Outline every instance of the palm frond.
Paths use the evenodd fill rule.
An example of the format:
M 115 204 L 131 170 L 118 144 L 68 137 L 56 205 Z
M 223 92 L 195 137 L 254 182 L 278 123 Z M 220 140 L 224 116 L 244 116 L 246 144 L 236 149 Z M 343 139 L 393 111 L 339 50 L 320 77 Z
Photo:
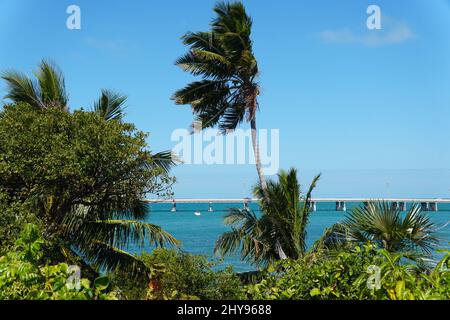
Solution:
M 95 232 L 95 238 L 101 241 L 115 246 L 124 248 L 131 244 L 137 244 L 141 246 L 144 246 L 146 242 L 150 245 L 160 247 L 167 245 L 178 245 L 179 241 L 165 231 L 159 226 L 153 224 L 130 220 L 108 220 L 104 221 L 98 221 L 86 222 L 85 227 L 90 228 Z
M 5 98 L 9 99 L 16 103 L 26 103 L 36 108 L 60 108 L 64 110 L 68 110 L 68 96 L 66 92 L 64 77 L 61 71 L 51 62 L 44 60 L 40 63 L 38 70 L 34 73 L 37 80 L 35 81 L 31 79 L 23 73 L 15 71 L 8 71 L 3 73 L 2 77 L 7 83 L 7 93 Z
M 149 271 L 145 264 L 136 256 L 125 251 L 101 242 L 96 242 L 89 246 L 85 246 L 78 249 L 80 253 L 95 269 L 107 272 L 113 271 L 117 269 L 126 270 L 132 274 L 138 274 L 145 275 Z
M 57 107 L 62 109 L 67 110 L 68 97 L 66 92 L 64 76 L 57 66 L 50 62 L 43 59 L 35 75 L 38 81 L 40 89 L 41 99 L 40 99 L 46 107 Z
M 222 133 L 225 133 L 230 130 L 235 130 L 239 124 L 243 122 L 245 118 L 246 109 L 246 105 L 242 103 L 236 103 L 229 105 L 225 108 L 221 118 L 219 127 Z
M 374 243 L 390 252 L 421 252 L 429 255 L 431 251 L 438 244 L 438 240 L 434 233 L 435 226 L 421 210 L 419 206 L 414 204 L 403 218 L 400 210 L 389 203 L 385 201 L 377 201 L 352 209 L 346 216 L 340 228 L 328 234 L 327 237 L 342 242 L 364 243 L 369 241 Z M 341 233 L 345 229 L 345 237 Z
M 177 91 L 173 94 L 172 98 L 176 104 L 184 105 L 183 104 L 197 104 L 201 101 L 204 101 L 206 97 L 213 97 L 217 96 L 219 92 L 226 90 L 228 94 L 228 88 L 226 82 L 217 80 L 203 80 L 199 81 L 196 81 L 189 84 L 184 88 Z M 223 94 L 220 96 L 224 96 Z
M 152 159 L 151 163 L 147 164 L 149 168 L 157 168 L 161 169 L 166 173 L 167 173 L 175 166 L 180 163 L 180 160 L 177 155 L 170 151 L 160 151 L 162 152 L 155 153 L 151 155 L 151 159 Z
M 124 110 L 125 106 L 124 105 L 127 99 L 127 97 L 112 91 L 103 89 L 100 97 L 97 102 L 94 103 L 94 112 L 106 120 L 121 120 L 124 115 Z
M 220 43 L 218 39 L 213 32 L 188 32 L 181 37 L 183 44 L 188 46 L 194 50 L 202 50 L 209 51 L 214 53 L 223 54 L 223 52 L 220 47 Z
M 204 53 L 199 55 L 194 51 L 190 51 L 176 60 L 175 64 L 183 70 L 190 73 L 194 76 L 202 76 L 214 80 L 223 80 L 229 78 L 233 76 L 233 69 L 229 65 L 222 62 L 218 60 L 213 60 L 206 58 Z
M 40 99 L 40 94 L 38 86 L 30 79 L 24 74 L 20 72 L 14 71 L 7 71 L 2 74 L 2 79 L 6 80 L 7 86 L 7 94 L 5 95 L 5 99 L 9 99 L 14 102 L 17 103 L 23 102 L 37 108 L 43 108 L 45 107 Z
M 360 239 L 354 238 L 352 233 L 347 228 L 344 224 L 340 223 L 336 223 L 330 227 L 325 229 L 320 238 L 316 240 L 312 247 L 310 251 L 315 252 L 322 250 L 327 250 L 338 251 L 347 248 L 352 247 L 354 243 L 360 242 L 365 243 Z

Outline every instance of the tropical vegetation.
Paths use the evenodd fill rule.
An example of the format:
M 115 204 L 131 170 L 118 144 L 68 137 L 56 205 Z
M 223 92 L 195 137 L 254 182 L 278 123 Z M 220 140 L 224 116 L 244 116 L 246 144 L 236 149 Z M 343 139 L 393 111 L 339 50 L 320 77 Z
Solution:
M 78 110 L 70 112 L 63 78 L 55 66 L 43 61 L 36 73 L 37 80 L 30 79 L 18 72 L 8 72 L 3 75 L 8 84 L 7 96 L 13 103 L 6 105 L 0 113 L 0 193 L 3 207 L 10 207 L 8 219 L 12 219 L 16 212 L 21 211 L 15 216 L 22 222 L 33 221 L 41 226 L 48 249 L 56 258 L 88 265 L 94 270 L 112 270 L 119 267 L 139 272 L 146 268 L 139 260 L 124 250 L 131 243 L 142 245 L 146 242 L 156 246 L 178 243 L 176 239 L 158 226 L 143 221 L 149 210 L 145 199 L 148 194 L 154 194 L 161 197 L 170 196 L 174 180 L 168 172 L 174 161 L 170 152 L 152 153 L 147 146 L 147 134 L 136 129 L 134 125 L 124 122 L 122 107 L 126 98 L 105 90 L 91 111 Z M 12 236 L 8 236 L 5 245 L 11 245 Z M 3 226 L 8 230 L 9 222 Z
M 266 192 L 268 197 L 264 197 L 264 190 L 260 182 L 254 187 L 254 196 L 261 199 L 259 205 L 261 212 L 260 218 L 250 208 L 232 208 L 224 219 L 224 223 L 231 226 L 232 230 L 223 234 L 217 241 L 215 250 L 217 254 L 224 255 L 240 251 L 242 259 L 260 265 L 270 265 L 281 259 L 298 259 L 306 253 L 306 241 L 307 233 L 306 229 L 312 209 L 311 204 L 311 195 L 321 175 L 316 176 L 305 194 L 302 194 L 300 185 L 297 178 L 297 169 L 291 169 L 287 172 L 281 171 L 278 175 L 278 181 L 268 180 L 266 187 Z
M 436 235 L 437 226 L 431 222 L 429 217 L 423 212 L 418 204 L 415 204 L 404 214 L 397 205 L 383 201 L 378 201 L 362 205 L 347 212 L 344 220 L 325 231 L 322 237 L 314 246 L 318 247 L 332 249 L 347 248 L 356 243 L 362 244 L 370 242 L 376 244 L 379 248 L 384 249 L 390 252 L 400 252 L 408 256 L 413 259 L 423 259 L 430 256 L 435 249 L 439 241 Z
M 419 266 L 412 264 L 407 264 L 400 262 L 404 257 L 402 253 L 391 253 L 384 249 L 378 249 L 373 243 L 362 246 L 356 246 L 349 250 L 336 252 L 332 255 L 322 252 L 309 255 L 299 260 L 287 260 L 279 262 L 278 272 L 269 275 L 260 282 L 246 287 L 246 291 L 249 299 L 276 300 L 300 299 L 305 300 L 446 300 L 450 299 L 450 251 L 446 251 L 441 261 L 433 268 L 425 272 Z
M 357 300 L 450 299 L 450 250 L 438 250 L 437 225 L 415 204 L 406 213 L 387 201 L 371 202 L 348 211 L 342 221 L 325 230 L 321 238 L 309 247 L 307 229 L 313 210 L 312 196 L 321 175 L 315 176 L 307 190 L 301 187 L 296 169 L 281 170 L 275 179 L 265 180 L 259 156 L 256 120 L 260 92 L 259 71 L 251 39 L 252 21 L 241 2 L 220 2 L 214 8 L 216 15 L 207 32 L 187 32 L 181 40 L 190 50 L 175 63 L 199 79 L 174 93 L 175 104 L 189 105 L 202 128 L 218 127 L 224 134 L 246 122 L 250 124 L 259 180 L 252 193 L 259 201 L 260 213 L 247 208 L 231 208 L 223 219 L 229 230 L 217 238 L 215 253 L 221 258 L 230 254 L 240 254 L 241 259 L 254 266 L 254 272 L 236 273 L 232 267 L 223 268 L 220 262 L 181 251 L 178 240 L 159 226 L 148 222 L 151 212 L 145 197 L 171 198 L 174 180 L 169 171 L 178 161 L 169 151 L 152 152 L 147 143 L 148 135 L 124 120 L 127 97 L 112 90 L 102 89 L 99 96 L 88 110 L 71 108 L 63 74 L 54 64 L 46 60 L 42 61 L 31 78 L 19 71 L 8 71 L 1 74 L 7 88 L 6 103 L 0 112 L 0 300 L 61 300 L 145 299 L 224 300 L 235 299 L 292 300 Z M 138 255 L 130 253 L 131 246 L 149 250 Z M 440 261 L 433 261 L 438 253 Z
M 42 246 L 44 242 L 36 225 L 30 224 L 26 224 L 18 239 L 14 248 L 4 256 L 0 257 L 0 300 L 15 300 L 19 299 L 34 300 L 77 300 L 106 299 L 111 300 L 116 299 L 114 291 L 107 292 L 109 281 L 105 276 L 96 278 L 93 282 L 85 278 L 73 278 L 73 273 L 70 267 L 65 263 L 59 263 L 55 265 L 43 264 L 43 253 Z
M 132 277 L 128 274 L 121 272 L 111 274 L 112 284 L 118 286 L 120 298 L 129 299 L 161 299 L 166 300 L 170 299 L 205 300 L 231 300 L 242 299 L 245 297 L 240 278 L 233 271 L 231 267 L 223 269 L 217 269 L 217 262 L 209 261 L 207 257 L 203 256 L 190 254 L 183 251 L 163 248 L 159 248 L 150 253 L 143 253 L 140 258 L 150 271 L 147 275 L 138 277 Z

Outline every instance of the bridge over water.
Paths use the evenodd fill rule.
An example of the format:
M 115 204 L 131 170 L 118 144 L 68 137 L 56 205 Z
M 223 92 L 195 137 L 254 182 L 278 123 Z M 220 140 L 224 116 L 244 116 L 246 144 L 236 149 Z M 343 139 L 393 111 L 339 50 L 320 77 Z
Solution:
M 171 203 L 172 207 L 171 212 L 177 212 L 177 204 L 190 203 L 209 203 L 209 211 L 213 212 L 213 204 L 222 203 L 242 203 L 244 207 L 248 207 L 248 204 L 253 202 L 255 203 L 260 200 L 256 198 L 212 198 L 208 199 L 147 199 L 146 201 L 150 203 Z M 413 203 L 420 204 L 422 211 L 438 211 L 438 204 L 450 203 L 450 199 L 422 198 L 391 198 L 389 199 L 379 199 L 393 204 L 392 205 L 402 211 L 406 211 L 406 203 Z M 316 212 L 318 203 L 335 203 L 336 207 L 336 211 L 347 211 L 347 203 L 362 203 L 365 205 L 378 201 L 378 199 L 370 198 L 312 198 L 308 205 Z

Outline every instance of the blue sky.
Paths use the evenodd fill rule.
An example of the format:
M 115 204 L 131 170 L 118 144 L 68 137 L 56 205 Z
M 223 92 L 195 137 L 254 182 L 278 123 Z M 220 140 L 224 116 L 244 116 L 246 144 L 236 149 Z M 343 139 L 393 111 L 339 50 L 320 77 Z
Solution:
M 307 185 L 315 173 L 322 172 L 323 176 L 315 196 L 365 196 L 369 197 L 408 196 L 450 197 L 450 132 L 448 123 L 450 118 L 450 0 L 297 1 L 293 0 L 265 1 L 243 1 L 254 20 L 253 36 L 255 53 L 259 61 L 262 90 L 258 120 L 260 128 L 280 129 L 280 159 L 282 168 L 297 167 L 303 184 Z M 153 150 L 171 149 L 175 143 L 169 140 L 173 129 L 188 128 L 193 117 L 188 106 L 175 106 L 169 98 L 174 91 L 193 79 L 174 66 L 175 59 L 186 51 L 179 39 L 186 31 L 206 30 L 212 17 L 214 1 L 106 1 L 0 0 L 0 70 L 14 68 L 30 73 L 42 58 L 52 58 L 64 71 L 72 108 L 89 107 L 98 95 L 101 88 L 115 89 L 129 96 L 126 120 L 135 123 L 139 129 L 150 132 L 149 144 Z M 249 189 L 258 177 L 252 165 L 231 166 L 183 165 L 173 170 L 179 181 L 174 189 L 177 197 L 241 197 L 249 195 Z M 366 28 L 366 8 L 371 4 L 380 5 L 383 30 L 371 31 Z M 68 30 L 65 26 L 67 17 L 66 8 L 72 4 L 80 6 L 82 14 L 82 30 Z M 4 83 L 0 87 L 0 95 L 4 96 Z

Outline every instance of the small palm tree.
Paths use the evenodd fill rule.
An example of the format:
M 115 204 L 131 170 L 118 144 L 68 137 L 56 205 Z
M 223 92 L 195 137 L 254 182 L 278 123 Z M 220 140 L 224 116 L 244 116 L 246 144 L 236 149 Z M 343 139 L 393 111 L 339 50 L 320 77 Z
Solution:
M 157 246 L 161 246 L 165 244 L 178 244 L 177 240 L 158 226 L 140 221 L 149 210 L 148 205 L 143 199 L 144 194 L 137 194 L 134 199 L 124 199 L 120 197 L 109 198 L 95 205 L 77 204 L 71 205 L 65 209 L 63 220 L 53 213 L 58 212 L 65 199 L 54 197 L 47 198 L 40 204 L 47 224 L 47 233 L 51 233 L 51 237 L 59 238 L 60 248 L 68 258 L 79 254 L 95 267 L 110 270 L 120 267 L 133 271 L 143 267 L 142 263 L 132 255 L 120 249 L 132 242 L 142 244 L 145 239 Z M 15 71 L 4 72 L 2 77 L 7 83 L 7 93 L 5 97 L 15 103 L 25 103 L 38 109 L 57 108 L 69 112 L 68 97 L 65 86 L 64 76 L 57 66 L 47 61 L 43 60 L 34 74 L 36 79 L 31 79 L 21 72 Z M 92 111 L 107 121 L 122 121 L 124 114 L 124 107 L 127 97 L 109 90 L 102 90 L 100 98 L 94 104 Z M 142 163 L 144 169 L 166 175 L 178 161 L 169 150 L 152 154 L 148 162 Z M 116 183 L 128 183 L 124 180 Z
M 259 218 L 255 212 L 247 208 L 241 209 L 233 207 L 225 217 L 225 224 L 230 225 L 233 230 L 223 234 L 216 243 L 215 252 L 224 255 L 238 251 L 241 252 L 242 259 L 258 265 L 269 265 L 281 259 L 289 258 L 298 259 L 306 253 L 306 240 L 307 234 L 306 229 L 311 211 L 311 195 L 321 175 L 315 177 L 305 196 L 301 196 L 301 188 L 297 179 L 297 172 L 294 168 L 287 172 L 281 171 L 278 175 L 278 181 L 268 180 L 267 185 L 267 191 L 270 201 L 263 197 L 263 191 L 260 183 L 254 188 L 254 195 L 261 198 L 260 205 L 262 214 Z
M 364 243 L 371 242 L 390 252 L 395 252 L 412 253 L 416 252 L 429 255 L 438 243 L 438 240 L 435 234 L 436 227 L 422 210 L 419 205 L 413 205 L 405 215 L 395 206 L 387 202 L 379 201 L 375 203 L 371 203 L 355 208 L 348 213 L 344 221 L 333 226 L 325 232 L 321 239 L 315 245 L 316 248 L 341 248 L 356 243 Z
M 8 88 L 8 92 L 5 98 L 9 99 L 15 103 L 26 103 L 34 107 L 43 109 L 48 108 L 60 108 L 68 111 L 68 96 L 66 92 L 64 77 L 59 69 L 53 64 L 48 61 L 43 60 L 39 66 L 38 70 L 34 74 L 37 80 L 33 80 L 21 72 L 13 71 L 4 72 L 2 78 L 6 81 Z
M 64 76 L 58 67 L 54 64 L 46 60 L 43 60 L 34 74 L 36 78 L 33 80 L 21 72 L 17 71 L 8 71 L 3 73 L 2 78 L 7 82 L 7 93 L 5 97 L 15 103 L 26 103 L 33 107 L 41 109 L 52 108 L 59 108 L 63 110 L 69 111 L 68 103 L 69 99 L 66 89 Z M 110 90 L 102 89 L 100 98 L 94 103 L 93 112 L 101 116 L 107 120 L 121 120 L 124 115 L 124 107 L 127 97 Z
M 246 13 L 244 5 L 240 2 L 230 3 L 221 2 L 216 5 L 214 10 L 218 16 L 211 22 L 211 30 L 204 32 L 189 32 L 182 37 L 183 43 L 191 48 L 189 52 L 177 60 L 176 64 L 184 70 L 195 76 L 201 76 L 203 80 L 192 82 L 172 96 L 177 105 L 191 105 L 193 112 L 196 116 L 196 123 L 201 123 L 202 129 L 218 126 L 223 133 L 233 130 L 245 120 L 250 123 L 252 134 L 252 141 L 260 184 L 266 197 L 266 184 L 260 157 L 256 129 L 256 112 L 258 108 L 258 97 L 260 93 L 260 87 L 257 80 L 259 73 L 257 61 L 253 52 L 251 37 L 252 20 Z

